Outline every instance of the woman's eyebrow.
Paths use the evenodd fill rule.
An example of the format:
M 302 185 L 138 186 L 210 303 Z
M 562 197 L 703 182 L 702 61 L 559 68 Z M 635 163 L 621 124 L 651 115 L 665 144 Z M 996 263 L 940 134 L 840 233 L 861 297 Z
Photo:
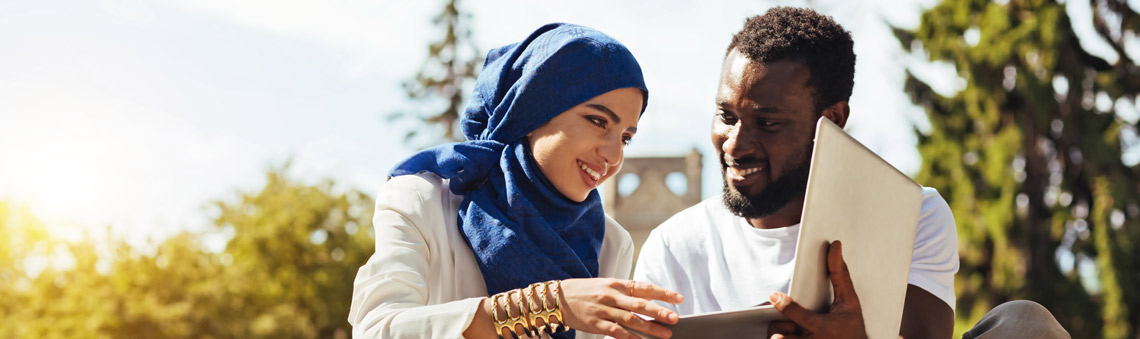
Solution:
M 615 124 L 621 123 L 621 119 L 609 108 L 601 104 L 591 103 L 585 104 L 585 106 L 606 114 L 613 120 Z M 631 126 L 625 130 L 632 132 L 636 134 L 637 128 Z
M 621 119 L 611 110 L 607 107 L 601 104 L 592 103 L 588 103 L 585 107 L 589 107 L 606 114 L 616 123 L 620 123 Z

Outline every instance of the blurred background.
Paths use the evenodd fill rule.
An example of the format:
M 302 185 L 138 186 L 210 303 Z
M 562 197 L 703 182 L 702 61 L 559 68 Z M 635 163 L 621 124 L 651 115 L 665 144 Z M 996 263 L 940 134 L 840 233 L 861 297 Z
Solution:
M 961 269 L 957 276 L 957 333 L 969 328 L 990 308 L 1009 299 L 1030 299 L 1045 305 L 1076 338 L 1140 338 L 1140 156 L 1137 99 L 1140 88 L 1140 1 L 953 0 L 853 1 L 579 1 L 563 4 L 516 0 L 454 1 L 393 1 L 48 0 L 0 2 L 0 233 L 0 338 L 156 338 L 349 337 L 347 314 L 355 271 L 373 252 L 371 195 L 385 181 L 388 168 L 417 149 L 461 138 L 453 126 L 488 49 L 515 42 L 546 22 L 569 22 L 595 27 L 626 43 L 642 64 L 652 98 L 627 156 L 652 158 L 689 157 L 702 169 L 697 187 L 685 177 L 665 183 L 678 196 L 695 186 L 703 199 L 719 193 L 721 181 L 708 133 L 717 78 L 726 46 L 745 19 L 776 5 L 810 7 L 833 17 L 853 33 L 858 59 L 848 132 L 921 184 L 937 188 L 950 204 L 958 223 Z M 607 196 L 627 196 L 640 185 L 620 177 Z

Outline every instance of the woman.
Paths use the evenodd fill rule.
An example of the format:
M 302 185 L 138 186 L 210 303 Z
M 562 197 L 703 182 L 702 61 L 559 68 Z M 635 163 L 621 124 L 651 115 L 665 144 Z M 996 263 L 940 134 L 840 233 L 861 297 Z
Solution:
M 435 338 L 486 338 L 536 335 L 572 338 L 574 330 L 623 338 L 638 338 L 621 326 L 663 337 L 671 335 L 666 328 L 639 318 L 632 311 L 673 324 L 678 315 L 648 300 L 680 303 L 681 295 L 649 284 L 628 281 L 632 265 L 632 243 L 628 233 L 603 213 L 596 187 L 620 170 L 624 146 L 632 138 L 648 97 L 639 65 L 624 45 L 598 31 L 577 25 L 551 24 L 540 28 L 523 41 L 490 51 L 462 122 L 468 141 L 426 149 L 398 164 L 378 196 L 375 220 L 376 252 L 357 274 L 349 319 L 356 337 Z

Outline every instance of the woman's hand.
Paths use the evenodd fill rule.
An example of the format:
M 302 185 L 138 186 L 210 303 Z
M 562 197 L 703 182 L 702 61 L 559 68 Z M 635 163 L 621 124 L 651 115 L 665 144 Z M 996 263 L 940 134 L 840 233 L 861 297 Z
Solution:
M 634 312 L 649 316 L 663 323 L 674 324 L 680 319 L 675 312 L 654 303 L 650 300 L 658 300 L 670 303 L 680 303 L 684 299 L 680 294 L 648 283 L 608 278 L 591 278 L 587 279 L 570 279 L 561 281 L 562 311 L 566 325 L 576 330 L 608 335 L 618 339 L 640 339 L 621 326 L 662 338 L 671 338 L 671 331 L 659 325 L 638 316 Z

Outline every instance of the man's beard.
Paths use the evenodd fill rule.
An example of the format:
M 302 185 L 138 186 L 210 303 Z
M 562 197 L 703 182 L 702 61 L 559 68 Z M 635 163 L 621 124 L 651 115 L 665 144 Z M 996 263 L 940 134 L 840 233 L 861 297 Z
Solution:
M 787 170 L 789 166 L 785 166 L 784 174 L 777 178 L 766 187 L 758 192 L 746 196 L 732 186 L 728 179 L 724 180 L 723 193 L 723 201 L 726 207 L 735 215 L 749 219 L 763 218 L 770 215 L 783 208 L 793 200 L 804 195 L 810 169 L 810 161 L 813 144 L 809 143 L 806 149 L 801 151 L 795 158 L 800 160 L 793 169 Z M 722 159 L 722 177 L 726 166 Z

